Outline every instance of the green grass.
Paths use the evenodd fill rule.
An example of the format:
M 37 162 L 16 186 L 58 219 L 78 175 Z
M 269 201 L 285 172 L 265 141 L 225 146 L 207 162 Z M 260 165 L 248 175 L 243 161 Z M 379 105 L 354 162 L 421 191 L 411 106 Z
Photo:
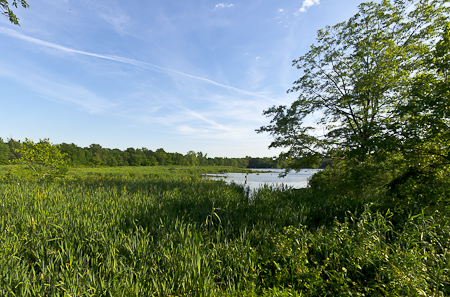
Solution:
M 243 187 L 200 179 L 202 173 L 223 172 L 232 168 L 200 167 L 122 167 L 118 168 L 87 168 L 70 170 L 67 180 L 46 183 L 21 181 L 2 174 L 0 188 L 0 296 L 351 296 L 445 296 L 450 294 L 450 223 L 447 206 L 436 212 L 408 217 L 400 229 L 392 224 L 393 213 L 377 211 L 376 205 L 361 207 L 349 201 L 346 212 L 313 189 L 295 190 L 266 187 L 255 193 L 250 200 Z M 328 212 L 331 218 L 318 220 Z

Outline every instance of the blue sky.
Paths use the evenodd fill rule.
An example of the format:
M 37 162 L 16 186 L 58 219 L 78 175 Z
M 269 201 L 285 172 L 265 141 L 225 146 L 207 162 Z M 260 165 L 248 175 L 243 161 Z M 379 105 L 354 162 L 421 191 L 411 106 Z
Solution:
M 252 0 L 234 0 L 227 2 L 208 0 L 126 1 L 110 0 L 29 0 L 30 9 L 14 9 L 22 26 L 13 26 L 4 16 L 0 18 L 0 138 L 18 140 L 48 138 L 54 143 L 73 143 L 82 147 L 95 143 L 107 148 L 145 147 L 152 150 L 163 148 L 167 151 L 185 154 L 190 150 L 201 151 L 212 157 L 262 157 L 279 155 L 279 150 L 268 150 L 271 139 L 268 134 L 257 134 L 254 130 L 270 122 L 261 112 L 274 105 L 290 104 L 297 96 L 286 92 L 301 75 L 301 71 L 292 67 L 292 60 L 307 52 L 314 40 L 318 29 L 346 20 L 356 12 L 360 1 L 344 0 Z

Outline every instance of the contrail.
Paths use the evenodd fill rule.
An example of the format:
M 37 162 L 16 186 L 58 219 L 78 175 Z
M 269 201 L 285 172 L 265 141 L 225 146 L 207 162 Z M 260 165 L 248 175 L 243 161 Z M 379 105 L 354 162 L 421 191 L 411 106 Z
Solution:
M 227 85 L 222 84 L 212 80 L 171 69 L 162 67 L 154 64 L 133 59 L 112 55 L 94 53 L 75 49 L 49 42 L 25 35 L 17 31 L 4 27 L 0 27 L 0 34 L 8 36 L 39 45 L 42 46 L 55 49 L 66 52 L 98 58 L 118 62 L 127 64 L 157 72 L 166 72 L 174 73 L 179 75 L 208 83 L 220 87 L 224 88 L 243 94 L 268 99 L 277 102 L 279 101 L 264 95 L 244 90 Z

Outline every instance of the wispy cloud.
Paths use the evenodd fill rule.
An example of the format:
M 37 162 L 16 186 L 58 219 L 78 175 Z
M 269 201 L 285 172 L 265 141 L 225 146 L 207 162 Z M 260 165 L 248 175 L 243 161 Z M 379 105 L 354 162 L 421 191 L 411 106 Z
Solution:
M 298 11 L 303 13 L 307 11 L 307 9 L 311 7 L 312 6 L 318 4 L 316 5 L 320 4 L 320 0 L 304 0 L 302 6 Z
M 14 30 L 0 26 L 0 35 L 12 37 L 44 48 L 52 49 L 51 54 L 79 55 L 116 62 L 171 76 L 175 83 L 181 83 L 181 87 L 175 89 L 175 93 L 168 93 L 163 89 L 154 88 L 154 85 L 141 82 L 132 86 L 137 94 L 129 92 L 119 100 L 113 102 L 106 100 L 107 96 L 101 96 L 85 87 L 59 80 L 54 81 L 41 73 L 30 76 L 34 71 L 30 72 L 28 76 L 17 73 L 15 79 L 19 80 L 47 100 L 61 102 L 75 106 L 92 114 L 106 114 L 150 127 L 166 127 L 173 133 L 180 135 L 189 135 L 194 138 L 199 139 L 207 138 L 219 141 L 226 139 L 237 140 L 241 141 L 253 137 L 254 129 L 261 125 L 261 121 L 266 120 L 261 115 L 263 107 L 269 104 L 284 104 L 281 100 L 273 99 L 261 93 L 244 90 L 214 81 L 208 78 L 198 76 L 146 62 L 114 55 L 101 54 L 80 50 L 28 36 Z M 199 96 L 196 92 L 197 88 L 208 90 L 207 94 Z M 7 76 L 9 67 L 5 67 L 3 72 Z M 192 80 L 203 83 L 194 84 Z M 179 99 L 187 97 L 190 101 Z M 188 78 L 188 80 L 183 80 L 179 77 Z M 196 103 L 201 103 L 199 109 Z M 186 83 L 191 89 L 185 87 Z
M 215 9 L 217 9 L 230 8 L 234 6 L 234 4 L 228 3 L 219 3 L 215 5 Z
M 186 116 L 193 118 L 191 121 L 185 121 L 181 124 L 175 125 L 175 128 L 178 133 L 197 136 L 198 137 L 202 137 L 206 136 L 215 138 L 220 139 L 227 135 L 232 134 L 235 129 L 230 126 L 225 126 L 206 118 L 198 113 L 191 110 L 185 110 Z M 196 119 L 197 121 L 193 120 Z
M 93 12 L 96 19 L 100 19 L 104 21 L 110 25 L 113 29 L 115 31 L 121 35 L 134 33 L 129 29 L 134 23 L 134 19 L 127 14 L 124 9 L 120 7 L 120 2 L 112 0 L 108 1 L 91 1 L 81 0 L 82 6 L 84 11 L 79 11 L 79 13 L 88 13 Z M 56 1 L 52 0 L 50 5 L 52 5 Z
M 125 30 L 132 21 L 127 15 L 118 13 L 110 13 L 112 14 L 101 13 L 100 16 L 103 19 L 111 25 L 112 25 L 116 32 L 123 34 L 125 33 Z
M 34 81 L 32 88 L 33 88 L 43 95 L 41 96 L 48 100 L 65 102 L 77 106 L 91 114 L 99 114 L 114 109 L 116 105 L 102 98 L 86 88 L 76 85 L 65 83 L 57 83 L 46 80 L 37 85 Z
M 21 83 L 31 89 L 43 99 L 56 102 L 60 102 L 75 106 L 80 109 L 91 114 L 98 114 L 113 110 L 117 106 L 89 90 L 81 86 L 63 81 L 59 81 L 56 79 L 48 79 L 41 73 L 34 73 L 34 71 L 18 72 L 17 69 L 14 71 L 8 71 L 8 67 L 4 67 L 0 63 L 0 76 L 8 77 L 20 82 Z
M 4 27 L 0 27 L 0 34 L 12 37 L 45 47 L 55 49 L 63 52 L 87 56 L 123 63 L 130 65 L 157 72 L 170 73 L 200 81 L 233 91 L 246 95 L 264 98 L 278 103 L 278 101 L 262 94 L 248 91 L 214 81 L 210 79 L 193 75 L 172 69 L 163 67 L 150 63 L 128 58 L 114 55 L 101 54 L 84 51 L 71 48 L 25 35 L 17 31 Z

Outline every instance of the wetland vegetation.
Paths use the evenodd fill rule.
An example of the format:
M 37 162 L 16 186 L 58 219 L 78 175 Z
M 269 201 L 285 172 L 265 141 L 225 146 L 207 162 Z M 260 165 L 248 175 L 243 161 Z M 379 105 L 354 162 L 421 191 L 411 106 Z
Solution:
M 0 295 L 5 296 L 255 296 L 395 295 L 414 296 L 419 294 L 442 296 L 449 295 L 450 233 L 449 206 L 442 193 L 436 193 L 434 201 L 411 199 L 403 205 L 373 184 L 364 189 L 343 186 L 339 183 L 318 187 L 316 183 L 347 174 L 334 169 L 313 178 L 312 186 L 301 190 L 262 187 L 249 200 L 244 187 L 201 179 L 201 174 L 228 171 L 233 168 L 157 166 L 151 167 L 89 168 L 71 169 L 65 179 L 45 182 L 16 180 L 2 170 L 0 194 Z
M 258 130 L 274 137 L 271 146 L 287 149 L 277 160 L 209 158 L 201 153 L 189 152 L 186 156 L 142 149 L 111 150 L 95 145 L 82 149 L 74 145 L 51 145 L 48 140 L 0 143 L 0 165 L 12 161 L 15 165 L 0 166 L 0 296 L 450 296 L 450 29 L 448 0 L 387 0 L 359 4 L 358 13 L 347 21 L 319 31 L 316 44 L 304 55 L 292 63 L 304 72 L 289 92 L 299 92 L 299 97 L 289 106 L 274 106 L 264 112 L 273 120 Z M 204 179 L 201 175 L 243 171 L 252 163 L 298 169 L 321 163 L 329 165 L 311 178 L 306 189 L 264 186 L 251 193 L 242 185 Z M 319 125 L 308 124 L 308 116 L 319 116 Z

